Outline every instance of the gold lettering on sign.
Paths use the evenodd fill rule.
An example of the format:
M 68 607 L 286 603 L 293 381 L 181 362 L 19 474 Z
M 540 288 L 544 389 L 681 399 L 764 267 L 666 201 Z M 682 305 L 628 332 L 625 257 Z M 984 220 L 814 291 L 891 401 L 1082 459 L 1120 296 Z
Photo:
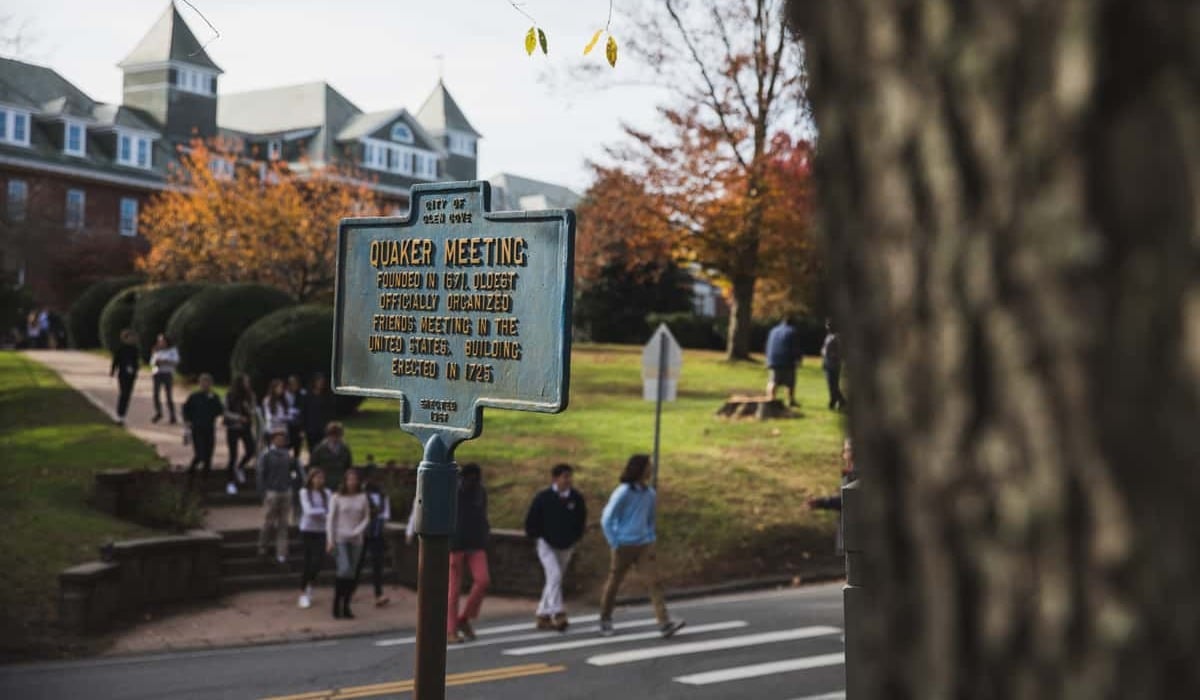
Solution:
M 422 333 L 449 335 L 472 335 L 472 330 L 471 318 L 467 317 L 455 317 L 425 316 L 420 318 L 420 328 Z
M 439 374 L 439 368 L 437 362 L 432 360 L 402 358 L 392 358 L 392 375 L 399 377 L 404 377 L 408 376 L 425 378 L 430 379 L 437 379 Z
M 446 266 L 453 267 L 482 266 L 524 266 L 527 261 L 526 251 L 527 243 L 523 237 L 511 237 L 493 238 L 472 237 L 468 238 L 451 238 L 444 241 L 444 261 Z
M 447 311 L 467 312 L 472 311 L 503 313 L 511 313 L 513 306 L 513 300 L 511 295 L 495 293 L 496 294 L 451 294 L 447 296 Z
M 405 342 L 403 337 L 399 336 L 386 336 L 372 335 L 368 337 L 368 347 L 370 352 L 375 353 L 384 352 L 394 354 L 403 354 L 405 351 Z
M 467 340 L 465 346 L 465 354 L 469 357 L 510 360 L 520 360 L 522 356 L 522 347 L 520 343 L 515 341 L 493 340 Z
M 386 315 L 374 315 L 372 323 L 374 331 L 382 331 L 407 333 L 416 332 L 416 318 L 412 316 Z
M 370 261 L 373 267 L 380 268 L 402 266 L 430 266 L 435 263 L 433 255 L 435 249 L 434 242 L 430 239 L 415 238 L 399 240 L 378 240 L 372 241 L 369 247 Z

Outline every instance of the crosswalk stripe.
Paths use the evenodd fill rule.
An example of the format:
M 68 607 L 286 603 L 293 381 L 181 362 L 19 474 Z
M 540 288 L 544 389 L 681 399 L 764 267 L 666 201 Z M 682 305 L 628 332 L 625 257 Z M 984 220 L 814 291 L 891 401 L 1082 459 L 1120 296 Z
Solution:
M 730 668 L 681 676 L 673 679 L 678 682 L 691 685 L 707 685 L 808 669 L 839 665 L 844 664 L 844 653 L 834 653 Z
M 813 626 L 800 628 L 732 637 L 682 644 L 662 645 L 600 655 L 591 657 L 587 660 L 590 665 L 599 666 L 607 666 L 677 656 L 803 639 L 841 633 L 839 628 L 828 626 Z
M 836 691 L 818 695 L 808 696 L 801 698 L 797 698 L 794 700 L 846 700 L 846 691 Z
M 586 634 L 598 634 L 600 630 L 599 624 L 580 627 L 572 627 L 567 632 L 561 633 L 549 631 L 531 632 L 527 634 L 507 636 L 448 646 L 448 650 L 467 650 L 483 646 L 487 646 L 535 641 L 545 641 L 562 639 L 565 637 Z M 658 624 L 654 617 L 649 619 L 619 623 L 613 626 L 617 629 L 625 629 L 653 626 Z
M 650 632 L 599 637 L 503 650 L 503 654 L 513 656 L 520 656 L 545 653 L 636 641 L 641 641 L 660 638 L 660 632 L 656 630 Z M 678 632 L 676 636 L 692 635 L 743 628 L 749 625 L 744 621 L 729 621 L 725 622 L 687 627 Z
M 477 636 L 488 636 L 528 630 L 533 626 L 532 621 L 484 628 L 476 630 Z M 385 647 L 414 644 L 416 640 L 415 636 L 404 637 L 379 640 L 373 643 L 378 647 Z M 599 614 L 590 614 L 572 618 L 572 624 L 584 624 L 599 621 Z

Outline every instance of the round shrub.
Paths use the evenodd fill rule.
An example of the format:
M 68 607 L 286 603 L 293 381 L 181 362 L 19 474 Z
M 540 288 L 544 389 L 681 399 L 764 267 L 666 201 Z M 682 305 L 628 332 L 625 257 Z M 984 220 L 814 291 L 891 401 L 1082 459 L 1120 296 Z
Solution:
M 139 349 L 144 360 L 148 361 L 157 336 L 165 331 L 171 316 L 179 307 L 194 295 L 211 285 L 200 283 L 185 282 L 168 284 L 151 287 L 144 287 L 138 296 L 134 308 L 131 326 L 138 335 Z
M 229 380 L 230 357 L 239 336 L 254 322 L 273 311 L 295 304 L 290 296 L 275 288 L 254 284 L 230 284 L 211 287 L 198 292 L 177 308 L 168 323 L 166 331 L 178 348 L 181 360 L 178 370 L 181 374 L 193 376 L 206 372 L 212 374 L 219 383 Z
M 100 346 L 99 328 L 101 315 L 105 306 L 118 292 L 141 283 L 142 279 L 136 276 L 129 276 L 102 280 L 91 285 L 81 294 L 69 308 L 67 322 L 69 342 L 72 347 L 79 349 L 92 349 Z
M 276 311 L 259 319 L 242 334 L 235 347 L 230 362 L 230 370 L 233 375 L 244 373 L 249 375 L 257 394 L 261 396 L 272 378 L 284 378 L 293 374 L 300 376 L 307 386 L 313 375 L 319 372 L 329 376 L 332 360 L 332 345 L 334 314 L 331 308 L 323 306 L 295 306 Z M 349 415 L 361 402 L 363 398 L 338 395 L 337 400 L 339 415 Z
M 120 343 L 120 334 L 124 329 L 131 328 L 135 305 L 138 298 L 145 289 L 141 286 L 133 286 L 125 289 L 114 295 L 104 307 L 100 315 L 98 331 L 102 346 L 109 351 L 114 351 Z

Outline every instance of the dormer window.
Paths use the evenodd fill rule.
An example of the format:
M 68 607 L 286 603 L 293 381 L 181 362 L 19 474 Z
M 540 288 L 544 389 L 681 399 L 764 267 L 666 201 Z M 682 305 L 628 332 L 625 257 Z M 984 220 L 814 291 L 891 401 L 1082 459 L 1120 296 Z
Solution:
M 171 85 L 182 91 L 201 95 L 214 96 L 216 92 L 217 75 L 213 72 L 189 67 L 171 67 L 168 79 Z
M 447 133 L 447 142 L 448 150 L 453 154 L 474 158 L 476 154 L 476 139 L 470 135 L 458 132 L 451 131 Z
M 16 145 L 25 146 L 30 145 L 29 122 L 29 113 L 5 107 L 0 107 L 0 142 Z
M 391 140 L 403 143 L 410 144 L 414 142 L 414 138 L 412 130 L 405 124 L 401 123 L 397 123 L 392 126 L 391 133 Z
M 117 157 L 117 164 L 148 169 L 152 166 L 152 160 L 150 148 L 151 142 L 150 137 L 118 132 Z
M 64 154 L 72 156 L 86 156 L 86 130 L 83 125 L 77 122 L 67 121 L 64 124 Z

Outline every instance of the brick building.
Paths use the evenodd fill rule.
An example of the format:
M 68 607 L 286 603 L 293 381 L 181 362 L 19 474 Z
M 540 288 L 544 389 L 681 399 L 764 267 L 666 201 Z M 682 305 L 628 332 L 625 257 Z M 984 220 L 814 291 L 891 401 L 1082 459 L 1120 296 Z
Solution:
M 441 81 L 415 113 L 401 107 L 367 114 L 329 84 L 320 82 L 231 94 L 218 94 L 221 71 L 171 3 L 119 66 L 124 74 L 122 104 L 100 104 L 49 67 L 0 58 L 0 269 L 9 284 L 28 284 L 40 304 L 61 305 L 92 277 L 127 271 L 134 252 L 146 246 L 138 234 L 138 215 L 150 197 L 167 187 L 167 172 L 180 147 L 193 138 L 230 137 L 249 157 L 283 159 L 296 168 L 319 168 L 332 163 L 352 164 L 371 175 L 372 186 L 395 211 L 406 210 L 410 186 L 421 181 L 476 179 L 478 134 Z M 232 164 L 217 160 L 215 166 L 232 168 Z

